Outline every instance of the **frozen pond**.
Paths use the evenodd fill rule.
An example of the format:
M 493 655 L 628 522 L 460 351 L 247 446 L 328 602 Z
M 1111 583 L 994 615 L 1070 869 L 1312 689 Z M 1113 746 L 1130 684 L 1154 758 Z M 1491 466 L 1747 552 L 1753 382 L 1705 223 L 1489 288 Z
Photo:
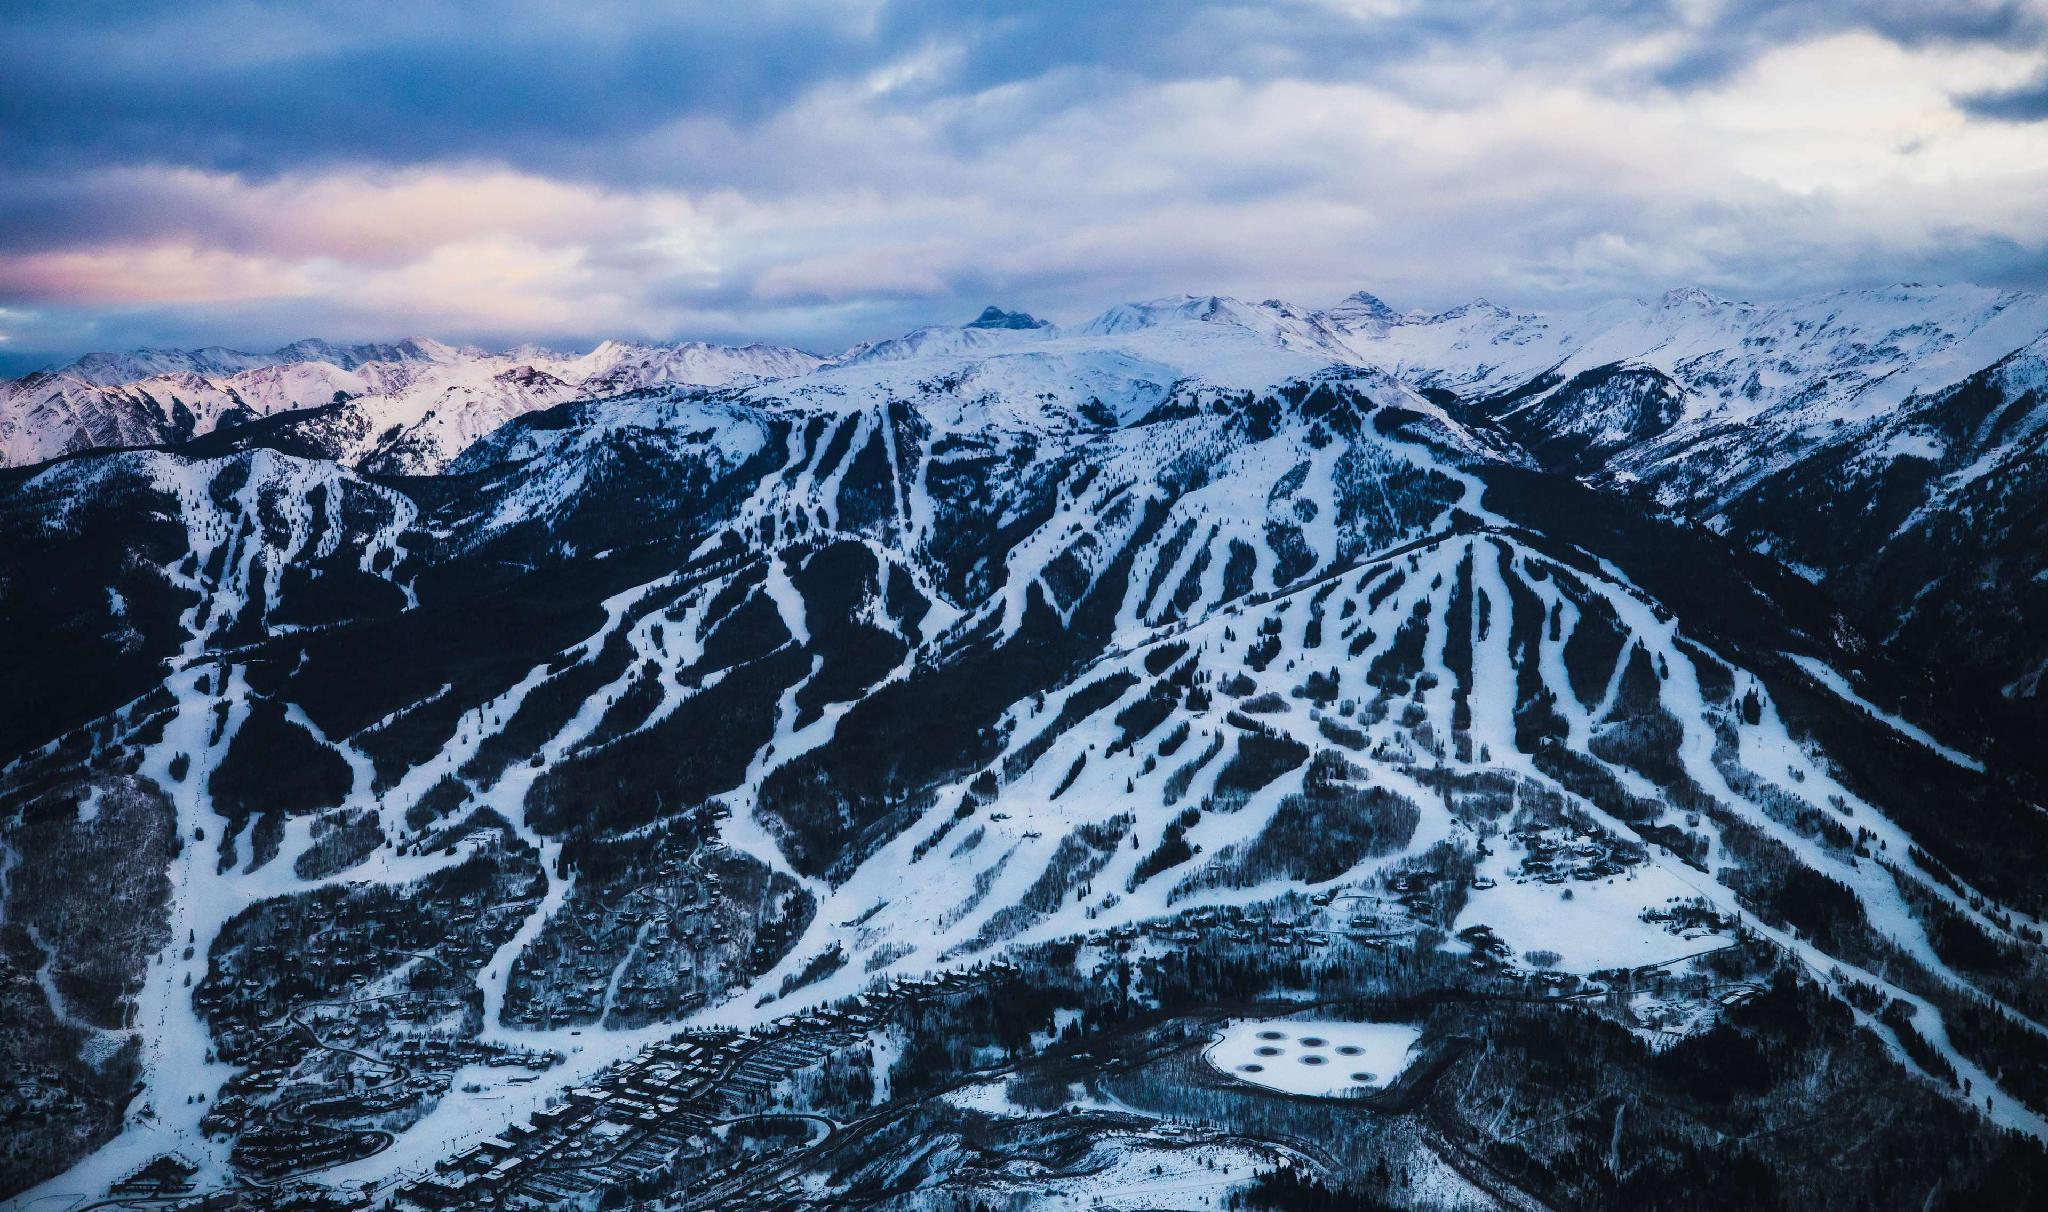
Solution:
M 1286 1093 L 1327 1097 L 1386 1087 L 1406 1069 L 1422 1030 L 1411 1024 L 1283 1020 L 1232 1023 L 1205 1055 L 1212 1065 L 1237 1079 Z

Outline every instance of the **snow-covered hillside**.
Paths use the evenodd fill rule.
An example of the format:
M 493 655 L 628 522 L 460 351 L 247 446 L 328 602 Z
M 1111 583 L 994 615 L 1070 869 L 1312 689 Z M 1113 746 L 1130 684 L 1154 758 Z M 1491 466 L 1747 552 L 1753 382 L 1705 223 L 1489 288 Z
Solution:
M 1564 324 L 1481 305 L 1417 317 L 1359 295 L 1328 311 L 1200 297 L 1125 305 L 1068 329 L 997 311 L 820 362 L 786 350 L 607 346 L 570 359 L 411 347 L 419 357 L 269 361 L 218 381 L 316 374 L 377 389 L 210 446 L 91 453 L 0 479 L 0 655 L 19 709 L 0 721 L 1 870 L 36 871 L 104 850 L 103 820 L 150 823 L 103 922 L 21 878 L 0 885 L 22 1012 L 55 1083 L 94 1093 L 52 1106 L 73 1146 L 24 1198 L 98 1192 L 170 1152 L 207 1183 L 384 1182 L 420 1175 L 686 1026 L 771 1027 L 814 1006 L 1029 955 L 1102 970 L 1199 962 L 1265 992 L 1316 968 L 1377 973 L 1407 996 L 1527 1007 L 1700 987 L 1669 1040 L 1700 1034 L 1763 984 L 1687 966 L 1724 950 L 1798 973 L 1886 1074 L 1957 1119 L 2048 1138 L 2041 918 L 2048 910 L 2039 746 L 1975 685 L 1868 626 L 1811 565 L 1655 512 L 1627 488 L 1682 463 L 1706 483 L 1726 432 L 1788 435 L 1827 412 L 1860 452 L 1828 473 L 1853 477 L 1914 459 L 1942 517 L 2024 516 L 2043 369 L 2037 300 L 1970 292 L 1888 293 L 1759 309 L 1686 294 Z M 1714 496 L 1716 518 L 1777 491 L 1825 497 L 1832 479 L 1761 476 Z M 1412 1067 L 1443 1074 L 1455 1047 Z
M 1483 305 L 1440 316 L 1373 317 L 1349 331 L 1359 355 L 1400 375 L 1537 467 L 1575 475 L 1604 490 L 1646 497 L 1662 510 L 1720 532 L 1813 578 L 1826 578 L 1858 621 L 1889 644 L 1971 669 L 2011 698 L 2037 698 L 2048 659 L 2037 638 L 2048 615 L 2043 589 L 2048 553 L 2034 506 L 2042 490 L 2038 453 L 2048 417 L 2041 385 L 2048 298 L 2021 292 L 1914 285 L 1820 295 L 1766 306 L 1726 301 L 1698 291 L 1674 292 L 1654 302 L 1614 304 L 1569 317 L 1518 316 Z

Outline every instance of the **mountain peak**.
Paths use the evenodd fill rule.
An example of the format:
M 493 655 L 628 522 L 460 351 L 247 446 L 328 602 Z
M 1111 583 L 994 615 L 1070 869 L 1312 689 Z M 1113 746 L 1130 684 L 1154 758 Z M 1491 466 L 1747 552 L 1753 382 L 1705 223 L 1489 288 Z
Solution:
M 345 370 L 353 370 L 370 362 L 446 362 L 483 356 L 483 351 L 470 347 L 457 348 L 430 338 L 414 336 L 394 342 L 375 342 L 344 344 L 318 338 L 305 338 L 282 347 L 263 360 L 277 363 L 326 362 Z
M 1255 309 L 1237 299 L 1216 295 L 1199 296 L 1185 294 L 1116 305 L 1090 322 L 1086 330 L 1096 335 L 1113 335 L 1175 322 L 1244 322 Z
M 1021 311 L 1006 311 L 991 304 L 985 308 L 975 320 L 963 327 L 975 329 L 1002 329 L 1015 330 L 1038 329 L 1050 327 L 1048 322 Z
M 1667 309 L 1689 306 L 1713 309 L 1739 305 L 1733 301 L 1717 295 L 1697 285 L 1673 289 L 1662 295 L 1659 301 L 1661 306 Z
M 1508 319 L 1514 315 L 1508 309 L 1482 297 L 1456 306 L 1429 318 L 1433 321 L 1447 321 L 1463 319 L 1472 316 L 1488 316 L 1497 319 Z
M 1383 331 L 1400 321 L 1399 314 L 1378 297 L 1361 289 L 1349 295 L 1323 313 L 1326 318 L 1350 329 L 1373 328 Z

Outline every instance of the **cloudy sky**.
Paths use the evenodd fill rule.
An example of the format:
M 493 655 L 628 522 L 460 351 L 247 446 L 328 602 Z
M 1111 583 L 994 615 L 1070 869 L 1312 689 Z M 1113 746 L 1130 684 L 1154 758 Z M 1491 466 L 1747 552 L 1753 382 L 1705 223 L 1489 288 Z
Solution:
M 0 6 L 0 371 L 17 372 L 89 349 L 216 342 L 263 349 L 306 335 L 580 343 L 604 336 L 782 339 L 824 350 L 999 303 L 1073 320 L 1120 300 L 1195 291 L 1321 303 L 1365 287 L 1400 307 L 1439 307 L 1476 297 L 1541 308 L 1696 284 L 1750 299 L 1910 279 L 2048 288 L 2048 0 L 1274 0 L 1268 3 L 805 0 L 649 4 L 506 0 L 477 5 L 113 0 Z

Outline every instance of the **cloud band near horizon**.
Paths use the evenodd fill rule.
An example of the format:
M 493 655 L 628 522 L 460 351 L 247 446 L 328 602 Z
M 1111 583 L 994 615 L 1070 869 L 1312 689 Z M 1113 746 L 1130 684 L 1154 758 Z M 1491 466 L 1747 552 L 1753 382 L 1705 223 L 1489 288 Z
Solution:
M 1185 290 L 1321 302 L 1363 286 L 1400 305 L 1438 306 L 1479 294 L 1540 306 L 1695 283 L 1750 298 L 1909 277 L 2048 287 L 2048 8 L 2043 1 L 1872 0 L 1441 4 L 1418 0 L 994 5 L 905 2 L 672 6 L 259 4 L 130 2 L 65 6 L 7 4 L 0 82 L 0 369 L 16 371 L 95 348 L 219 342 L 264 348 L 308 333 L 355 340 L 423 331 L 456 340 L 576 342 L 605 336 L 775 339 L 828 348 L 1001 302 L 1068 319 L 1114 301 Z

